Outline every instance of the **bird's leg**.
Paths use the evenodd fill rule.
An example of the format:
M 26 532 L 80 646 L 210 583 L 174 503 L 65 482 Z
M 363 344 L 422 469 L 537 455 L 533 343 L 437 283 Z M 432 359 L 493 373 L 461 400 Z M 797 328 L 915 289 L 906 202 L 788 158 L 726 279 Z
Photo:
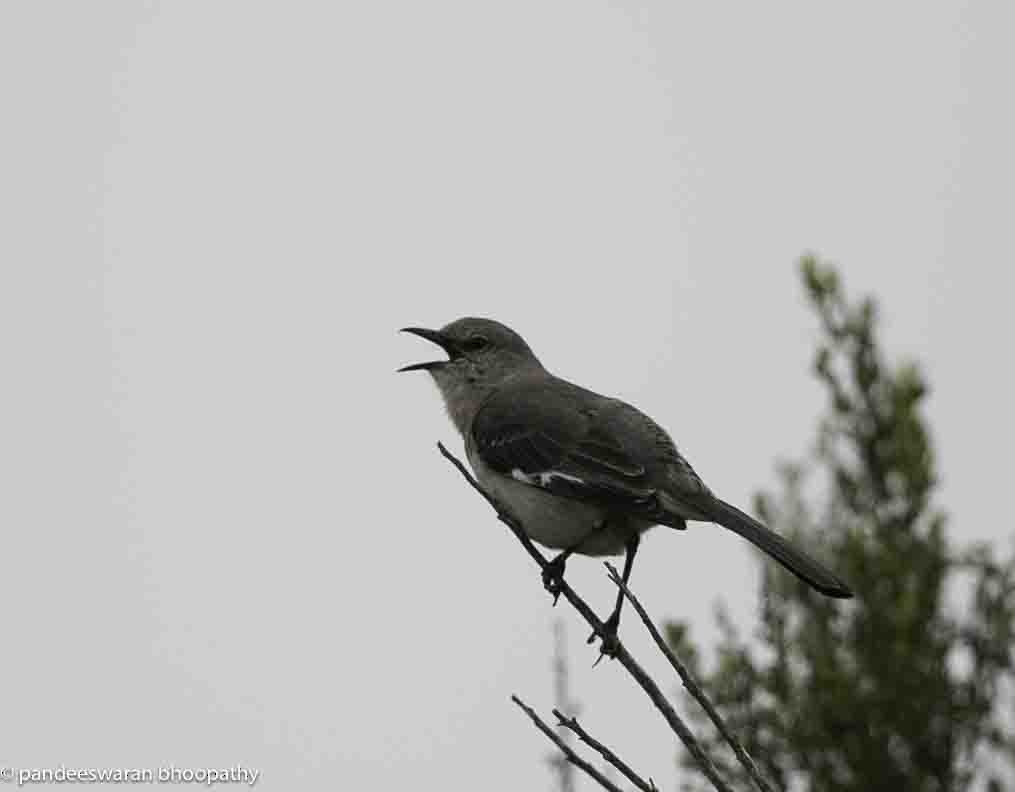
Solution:
M 554 596 L 553 604 L 555 607 L 561 592 L 564 572 L 567 559 L 593 534 L 604 529 L 606 524 L 603 522 L 595 526 L 584 535 L 580 540 L 557 555 L 544 566 L 542 573 L 544 588 Z
M 619 625 L 621 611 L 624 600 L 624 592 L 618 589 L 617 599 L 614 610 L 604 624 L 603 641 L 603 647 L 606 648 L 609 641 L 615 639 Z M 640 534 L 636 532 L 627 541 L 624 567 L 622 575 L 622 581 L 626 587 L 633 567 L 633 563 L 640 541 Z M 588 638 L 587 643 L 592 643 L 598 635 L 595 631 Z
M 544 588 L 554 596 L 553 605 L 555 606 L 559 598 L 567 559 L 573 554 L 579 545 L 577 544 L 564 550 L 547 563 L 542 572 L 542 577 Z

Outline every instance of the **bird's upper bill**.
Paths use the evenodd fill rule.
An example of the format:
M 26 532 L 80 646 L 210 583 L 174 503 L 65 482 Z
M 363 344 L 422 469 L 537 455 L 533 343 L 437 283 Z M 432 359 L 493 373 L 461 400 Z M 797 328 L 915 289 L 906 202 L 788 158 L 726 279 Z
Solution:
M 442 332 L 424 328 L 408 327 L 401 329 L 401 332 L 411 333 L 438 345 L 448 354 L 449 358 L 454 357 L 456 351 L 455 346 L 451 339 Z M 448 360 L 437 360 L 408 365 L 397 369 L 398 373 L 417 370 L 430 370 L 441 367 L 448 363 Z

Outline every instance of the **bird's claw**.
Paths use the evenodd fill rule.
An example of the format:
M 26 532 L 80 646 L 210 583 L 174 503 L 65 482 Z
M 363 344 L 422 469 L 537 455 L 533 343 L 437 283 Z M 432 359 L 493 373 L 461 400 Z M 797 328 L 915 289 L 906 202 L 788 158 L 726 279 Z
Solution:
M 546 564 L 542 572 L 542 580 L 545 589 L 553 595 L 553 605 L 556 605 L 562 590 L 563 578 L 565 567 L 565 560 L 562 556 L 557 556 Z
M 596 663 L 600 662 L 604 656 L 615 657 L 617 647 L 619 642 L 617 635 L 619 624 L 619 612 L 614 611 L 603 625 L 602 634 L 598 630 L 594 630 L 587 640 L 588 645 L 593 643 L 597 637 L 601 637 L 600 656 Z

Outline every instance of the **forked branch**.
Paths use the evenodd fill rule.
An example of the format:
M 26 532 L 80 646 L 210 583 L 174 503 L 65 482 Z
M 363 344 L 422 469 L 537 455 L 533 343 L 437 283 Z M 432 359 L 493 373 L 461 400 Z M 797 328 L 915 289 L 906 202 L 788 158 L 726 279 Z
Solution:
M 610 562 L 605 562 L 611 580 L 618 586 L 637 613 L 656 644 L 679 676 L 685 688 L 702 707 L 757 787 L 764 792 L 776 792 L 762 775 L 753 760 L 736 737 L 730 730 L 710 700 L 666 642 L 639 601 L 623 581 L 616 568 Z
M 613 792 L 624 792 L 593 766 L 581 757 L 549 726 L 542 720 L 534 710 L 529 707 L 517 696 L 513 695 L 511 700 L 526 713 L 540 731 L 542 731 L 559 748 L 566 759 L 598 782 L 602 787 Z
M 608 762 L 643 792 L 659 792 L 651 778 L 646 782 L 609 748 L 590 735 L 579 723 L 575 717 L 566 717 L 558 710 L 554 708 L 553 713 L 558 720 L 558 725 L 568 729 L 576 735 L 580 740 L 602 756 Z
M 694 735 L 677 713 L 657 684 L 635 660 L 616 636 L 607 634 L 603 623 L 586 603 L 565 581 L 561 579 L 559 589 L 560 593 L 588 623 L 603 641 L 600 652 L 609 657 L 618 660 L 643 690 L 698 764 L 701 771 L 718 792 L 732 792 Z M 456 467 L 469 484 L 491 505 L 500 520 L 511 530 L 527 552 L 543 571 L 549 562 L 529 539 L 522 525 L 507 508 L 483 489 L 462 462 L 439 442 L 438 448 L 443 456 Z M 515 698 L 517 704 L 523 708 L 538 725 L 542 723 L 532 711 Z M 766 792 L 771 792 L 770 787 L 761 787 Z

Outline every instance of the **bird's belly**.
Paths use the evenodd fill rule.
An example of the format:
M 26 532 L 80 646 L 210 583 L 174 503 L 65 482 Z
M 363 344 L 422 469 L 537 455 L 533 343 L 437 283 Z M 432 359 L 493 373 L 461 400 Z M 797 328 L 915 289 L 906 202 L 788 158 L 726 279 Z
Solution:
M 577 553 L 593 556 L 612 555 L 622 553 L 631 534 L 648 526 L 636 526 L 627 518 L 610 516 L 606 510 L 596 505 L 547 493 L 536 486 L 523 483 L 488 470 L 478 469 L 477 477 L 485 489 L 508 508 L 512 515 L 519 519 L 528 537 L 547 547 L 558 549 L 577 548 Z

